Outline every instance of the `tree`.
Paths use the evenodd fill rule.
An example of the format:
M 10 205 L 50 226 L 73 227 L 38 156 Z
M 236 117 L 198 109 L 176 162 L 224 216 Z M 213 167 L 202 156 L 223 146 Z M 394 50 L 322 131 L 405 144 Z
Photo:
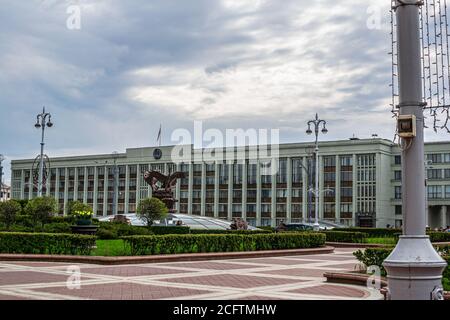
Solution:
M 40 197 L 30 200 L 25 209 L 25 212 L 32 217 L 35 225 L 40 222 L 42 226 L 49 221 L 51 217 L 57 213 L 57 204 L 55 199 L 51 197 Z
M 155 220 L 160 220 L 165 218 L 168 214 L 168 209 L 164 203 L 160 200 L 156 198 L 148 198 L 140 201 L 139 205 L 137 209 L 137 214 L 141 219 L 145 221 L 148 227 L 152 225 Z
M 20 213 L 22 209 L 20 204 L 17 201 L 13 200 L 12 200 L 4 202 L 0 202 L 0 221 L 1 221 L 6 225 L 6 229 L 9 230 L 10 226 L 14 224 L 16 220 L 16 216 Z

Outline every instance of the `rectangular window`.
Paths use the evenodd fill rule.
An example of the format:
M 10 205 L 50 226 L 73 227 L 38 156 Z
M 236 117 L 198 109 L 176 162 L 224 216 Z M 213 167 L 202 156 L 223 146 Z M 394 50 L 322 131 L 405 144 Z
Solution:
M 445 198 L 448 198 L 446 199 L 450 198 L 450 185 L 448 185 L 444 187 L 445 189 L 444 188 L 445 194 Z
M 257 164 L 250 163 L 248 164 L 247 173 L 247 184 L 256 184 L 257 182 Z
M 394 180 L 399 181 L 401 181 L 402 176 L 402 172 L 400 171 L 394 171 Z
M 442 179 L 442 170 L 440 169 L 428 169 L 427 171 L 427 175 L 428 179 L 433 180 Z
M 438 199 L 442 198 L 442 186 L 428 186 L 428 199 Z
M 445 169 L 444 172 L 445 179 L 450 179 L 450 169 Z
M 243 165 L 241 164 L 235 163 L 233 167 L 233 183 L 236 184 L 242 184 L 243 176 L 242 177 L 243 171 Z
M 396 155 L 394 159 L 394 163 L 397 165 L 401 165 L 401 157 L 400 155 Z
M 402 197 L 402 191 L 401 186 L 395 186 L 394 189 L 394 198 L 397 199 L 401 199 Z
M 353 158 L 349 156 L 343 156 L 341 157 L 340 158 L 340 162 L 341 166 L 352 166 Z
M 427 160 L 431 161 L 433 164 L 438 163 L 442 163 L 442 154 L 428 154 L 427 156 Z
M 324 167 L 335 167 L 336 165 L 336 157 L 334 156 L 326 156 L 328 157 L 324 157 L 323 160 Z
M 278 164 L 277 179 L 277 183 L 282 184 L 288 183 L 287 182 L 287 160 L 285 159 L 280 159 Z
M 402 206 L 400 205 L 396 205 L 395 208 L 395 215 L 402 215 Z
M 450 153 L 445 153 L 447 154 L 443 154 L 443 160 L 445 163 L 449 163 L 450 161 Z
M 293 159 L 292 162 L 292 183 L 297 184 L 303 183 L 302 182 L 302 173 L 305 169 L 303 168 L 302 159 Z

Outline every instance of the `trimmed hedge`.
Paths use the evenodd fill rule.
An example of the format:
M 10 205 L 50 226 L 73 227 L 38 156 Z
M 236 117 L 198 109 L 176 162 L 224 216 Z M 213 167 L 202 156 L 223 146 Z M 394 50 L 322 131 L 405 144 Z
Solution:
M 34 233 L 2 232 L 0 232 L 0 253 L 12 253 L 35 254 L 60 254 L 83 255 L 90 255 L 91 249 L 95 244 L 96 237 L 83 235 L 69 234 Z
M 131 255 L 137 255 L 177 254 L 184 253 L 215 252 L 259 251 L 257 250 L 272 250 L 321 247 L 325 244 L 326 235 L 318 233 L 291 233 L 289 234 L 266 234 L 244 235 L 230 234 L 188 235 L 137 236 L 124 237 L 122 238 L 131 248 Z
M 354 227 L 351 227 L 347 228 L 340 228 L 331 230 L 329 231 L 333 231 L 335 230 L 341 232 L 339 231 L 350 232 L 359 232 L 366 233 L 371 237 L 377 238 L 378 237 L 392 237 L 394 236 L 402 233 L 402 229 L 398 229 L 378 228 L 370 228 Z
M 249 230 L 211 230 L 191 229 L 190 232 L 192 234 L 269 234 L 273 233 L 272 231 L 268 230 L 253 230 L 255 231 Z
M 428 234 L 430 237 L 430 241 L 433 242 L 450 242 L 450 232 L 427 232 L 427 236 Z
M 123 223 L 105 222 L 100 222 L 99 225 L 100 227 L 97 232 L 97 238 L 103 240 L 107 240 L 118 239 L 123 236 L 142 235 L 151 235 L 154 233 L 146 227 L 140 226 L 134 226 Z
M 189 234 L 190 231 L 190 227 L 184 226 L 151 226 L 150 229 L 155 235 L 177 234 Z
M 367 238 L 370 236 L 366 233 L 358 232 L 336 231 L 322 231 L 320 232 L 326 235 L 326 241 L 332 242 L 353 243 L 365 243 Z

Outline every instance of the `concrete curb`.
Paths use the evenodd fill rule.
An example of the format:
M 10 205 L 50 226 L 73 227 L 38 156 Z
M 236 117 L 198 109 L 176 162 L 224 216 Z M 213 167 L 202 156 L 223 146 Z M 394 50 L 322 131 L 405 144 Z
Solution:
M 273 257 L 295 255 L 327 254 L 334 252 L 334 247 L 328 246 L 318 248 L 299 249 L 279 250 L 262 251 L 240 252 L 208 253 L 178 254 L 159 255 L 149 256 L 129 256 L 113 257 L 91 256 L 48 255 L 22 254 L 0 254 L 0 261 L 28 261 L 51 262 L 57 262 L 80 263 L 106 265 L 137 264 L 160 263 L 170 262 L 193 261 L 221 260 L 230 259 Z
M 355 273 L 349 272 L 327 272 L 323 275 L 327 280 L 327 282 L 334 283 L 349 284 L 353 285 L 366 286 L 367 284 L 367 280 L 371 275 L 361 273 L 353 272 Z M 380 283 L 381 287 L 381 291 L 385 296 L 386 292 L 383 288 L 386 288 L 388 284 L 385 278 L 383 277 Z M 444 292 L 444 300 L 450 300 L 450 292 Z
M 352 243 L 332 242 L 326 242 L 325 244 L 329 246 L 332 246 L 336 248 L 376 248 L 390 246 L 394 246 L 396 245 L 378 244 L 374 244 L 356 243 Z M 434 246 L 445 246 L 450 245 L 450 242 L 436 242 L 431 244 Z
M 331 242 L 326 242 L 325 244 L 328 246 L 332 246 L 336 248 L 374 248 L 383 247 L 387 245 L 379 244 L 373 244 L 355 243 L 351 243 Z

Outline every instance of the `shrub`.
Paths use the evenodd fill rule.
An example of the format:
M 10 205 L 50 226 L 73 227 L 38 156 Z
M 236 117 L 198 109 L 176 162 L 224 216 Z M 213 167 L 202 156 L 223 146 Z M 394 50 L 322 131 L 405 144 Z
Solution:
M 274 228 L 270 226 L 259 226 L 256 228 L 260 229 L 265 230 L 272 232 L 275 232 L 275 228 Z
M 69 216 L 54 216 L 49 219 L 50 223 L 66 223 L 71 224 L 75 223 L 75 217 L 71 215 L 67 215 Z
M 394 248 L 365 248 L 367 249 L 355 251 L 353 254 L 356 258 L 367 267 L 374 265 L 380 267 L 381 273 L 382 275 L 386 275 L 386 271 L 382 265 L 383 261 L 389 256 L 393 249 Z
M 112 240 L 120 238 L 115 230 L 111 230 L 100 228 L 99 228 L 96 234 L 97 238 L 101 240 Z
M 368 237 L 369 235 L 366 233 L 358 232 L 336 231 L 322 231 L 320 232 L 326 235 L 326 240 L 330 242 L 356 243 L 364 243 Z
M 175 234 L 189 234 L 190 232 L 190 228 L 186 226 L 153 226 L 149 229 L 156 235 Z
M 22 233 L 0 232 L 0 252 L 5 253 L 43 254 L 61 254 L 84 255 L 90 254 L 91 249 L 95 244 L 95 237 L 91 236 L 70 234 L 58 234 L 36 233 Z
M 443 274 L 443 280 L 444 290 L 449 291 L 450 291 L 450 255 L 446 256 L 443 258 L 446 260 L 447 264 L 447 266 Z
M 126 224 L 122 223 L 106 222 L 100 222 L 99 225 L 100 227 L 97 232 L 97 237 L 100 239 L 105 240 L 118 239 L 122 236 L 143 235 L 150 235 L 154 233 L 150 230 L 145 227 L 137 226 L 133 226 Z
M 196 229 L 191 229 L 190 232 L 192 234 L 269 234 L 274 232 L 267 230 L 253 230 L 255 231 L 249 230 L 214 230 L 208 229 L 210 230 Z
M 16 225 L 25 226 L 23 227 L 28 227 L 32 228 L 34 225 L 33 218 L 29 215 L 18 215 L 16 218 Z
M 433 242 L 449 242 L 450 240 L 450 232 L 427 232 L 427 233 L 430 237 L 430 241 Z
M 82 202 L 78 201 L 70 201 L 68 204 L 68 214 L 70 215 L 74 215 L 76 211 L 87 211 L 92 212 L 92 210 L 91 206 Z
M 45 233 L 71 233 L 71 229 L 70 224 L 64 222 L 62 223 L 53 223 L 47 224 L 43 226 L 42 231 Z
M 51 197 L 39 197 L 33 199 L 29 201 L 25 209 L 26 213 L 31 216 L 35 225 L 35 227 L 38 222 L 42 225 L 49 222 L 51 218 L 57 211 L 57 204 L 55 199 Z
M 0 202 L 0 220 L 5 226 L 8 231 L 13 223 L 14 224 L 16 220 L 17 215 L 21 212 L 21 207 L 19 203 L 13 200 L 12 200 L 4 202 Z
M 160 220 L 166 217 L 168 213 L 168 209 L 164 203 L 160 200 L 156 198 L 149 198 L 141 200 L 137 209 L 137 214 L 141 219 L 145 221 L 148 227 L 152 225 L 154 220 Z
M 270 250 L 305 248 L 311 248 L 323 246 L 325 242 L 325 235 L 318 233 L 290 233 L 288 234 L 266 234 L 244 235 L 231 234 L 187 235 L 135 236 L 123 237 L 124 241 L 130 245 L 132 255 L 189 253 L 206 252 L 226 252 L 247 251 Z
M 372 228 L 354 227 L 351 227 L 347 228 L 343 228 L 333 229 L 337 231 L 356 232 L 360 232 L 367 233 L 371 238 L 384 237 L 392 237 L 398 235 L 402 233 L 402 229 L 392 228 Z

